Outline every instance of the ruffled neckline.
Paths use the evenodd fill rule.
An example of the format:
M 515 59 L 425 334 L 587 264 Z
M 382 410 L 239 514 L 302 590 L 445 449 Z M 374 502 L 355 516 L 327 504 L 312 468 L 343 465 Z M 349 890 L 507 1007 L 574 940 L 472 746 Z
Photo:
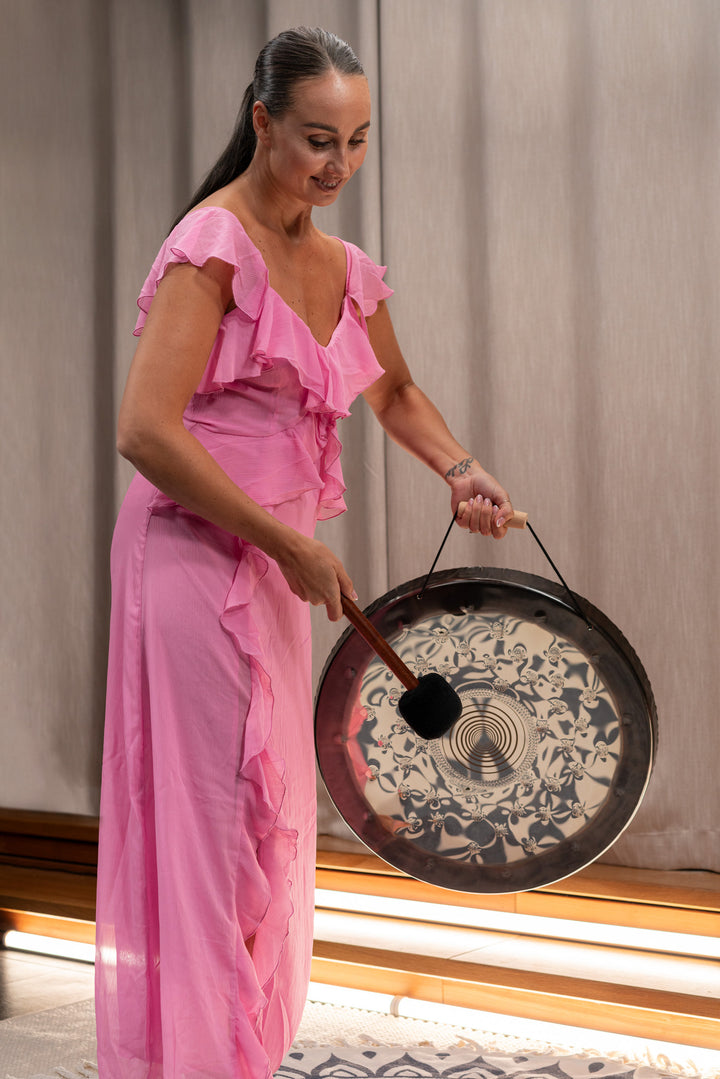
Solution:
M 235 213 L 227 208 L 218 206 L 208 206 L 190 211 L 184 220 L 188 221 L 196 215 L 218 212 L 229 215 L 235 225 L 240 231 L 244 242 L 249 246 L 252 255 L 256 258 L 260 272 L 264 277 L 265 289 L 272 293 L 288 312 L 291 318 L 304 326 L 317 348 L 325 352 L 331 348 L 343 321 L 346 305 L 350 297 L 349 291 L 352 263 L 348 245 L 342 238 L 332 235 L 328 237 L 340 243 L 343 249 L 345 260 L 345 283 L 339 316 L 327 343 L 322 345 L 308 324 L 270 283 L 268 269 L 262 254 Z
M 255 381 L 280 362 L 292 365 L 305 392 L 304 403 L 305 410 L 347 417 L 352 400 L 384 373 L 370 345 L 366 321 L 375 311 L 378 303 L 393 292 L 381 280 L 386 269 L 375 264 L 360 248 L 335 236 L 346 250 L 346 289 L 340 316 L 329 343 L 323 347 L 307 325 L 269 284 L 269 275 L 264 260 L 234 213 L 222 207 L 206 207 L 189 212 L 166 239 L 137 299 L 140 312 L 134 333 L 141 333 L 159 283 L 172 263 L 192 263 L 201 268 L 210 258 L 217 258 L 234 267 L 232 285 L 235 307 L 224 315 L 196 395 L 206 395 L 237 387 L 239 383 Z

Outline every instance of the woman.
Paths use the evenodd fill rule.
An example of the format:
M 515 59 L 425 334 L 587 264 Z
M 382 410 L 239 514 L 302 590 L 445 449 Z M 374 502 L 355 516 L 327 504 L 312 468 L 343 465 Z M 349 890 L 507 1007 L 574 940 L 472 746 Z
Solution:
M 308 603 L 325 605 L 330 620 L 341 618 L 341 592 L 354 596 L 352 581 L 338 558 L 313 536 L 315 522 L 344 510 L 336 423 L 361 391 L 389 435 L 448 481 L 452 507 L 468 501 L 460 525 L 500 538 L 513 511 L 506 493 L 453 438 L 436 409 L 413 383 L 393 333 L 380 269 L 357 248 L 316 230 L 311 210 L 332 203 L 365 158 L 371 104 L 363 70 L 348 45 L 323 31 L 300 29 L 281 34 L 261 51 L 232 142 L 163 245 L 139 298 L 138 345 L 121 407 L 117 445 L 138 470 L 119 516 L 112 553 L 113 603 L 102 802 L 97 921 L 97 1015 L 100 1079 L 158 1076 L 263 1079 L 278 1067 L 297 1029 L 305 999 L 312 942 L 315 810 Z

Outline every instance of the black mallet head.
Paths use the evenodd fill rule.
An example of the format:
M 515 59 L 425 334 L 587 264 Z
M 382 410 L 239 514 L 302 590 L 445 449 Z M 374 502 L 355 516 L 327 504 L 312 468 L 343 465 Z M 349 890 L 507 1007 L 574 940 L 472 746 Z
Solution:
M 447 681 L 436 672 L 419 677 L 417 686 L 406 691 L 400 698 L 398 709 L 406 723 L 419 735 L 427 740 L 439 738 L 447 732 L 461 715 L 462 704 L 457 694 Z

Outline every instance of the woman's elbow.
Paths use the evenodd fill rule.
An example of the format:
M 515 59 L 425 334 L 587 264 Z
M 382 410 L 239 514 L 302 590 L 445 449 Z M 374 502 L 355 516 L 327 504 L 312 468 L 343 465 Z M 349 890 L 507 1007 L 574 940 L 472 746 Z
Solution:
M 409 386 L 413 385 L 412 378 L 399 381 L 391 379 L 387 374 L 382 376 L 365 391 L 363 396 L 374 412 L 379 415 L 397 403 L 398 399 L 404 394 Z
M 152 447 L 155 440 L 152 426 L 136 417 L 129 416 L 121 411 L 116 430 L 116 448 L 118 453 L 137 467 L 141 464 L 146 457 L 152 454 Z
M 135 458 L 137 441 L 133 435 L 125 428 L 118 427 L 116 437 L 116 450 L 120 456 L 133 463 L 135 462 Z
M 146 407 L 144 403 L 131 402 L 124 400 L 120 409 L 116 431 L 116 446 L 118 453 L 145 474 L 149 471 L 154 471 L 180 452 L 188 434 L 183 422 L 181 413 L 156 406 Z

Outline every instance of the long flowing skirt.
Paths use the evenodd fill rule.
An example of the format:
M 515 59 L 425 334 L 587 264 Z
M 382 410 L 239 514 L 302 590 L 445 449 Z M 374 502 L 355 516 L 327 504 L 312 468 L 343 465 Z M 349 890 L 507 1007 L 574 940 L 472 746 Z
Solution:
M 112 556 L 113 596 L 98 877 L 96 998 L 100 1079 L 265 1079 L 278 1067 L 297 1030 L 305 999 L 311 957 L 315 836 L 315 775 L 312 726 L 309 610 L 291 594 L 275 563 L 250 546 L 175 506 L 151 509 L 153 488 L 138 475 L 131 486 L 116 527 Z M 317 495 L 311 492 L 276 510 L 285 522 L 309 535 L 314 530 Z

